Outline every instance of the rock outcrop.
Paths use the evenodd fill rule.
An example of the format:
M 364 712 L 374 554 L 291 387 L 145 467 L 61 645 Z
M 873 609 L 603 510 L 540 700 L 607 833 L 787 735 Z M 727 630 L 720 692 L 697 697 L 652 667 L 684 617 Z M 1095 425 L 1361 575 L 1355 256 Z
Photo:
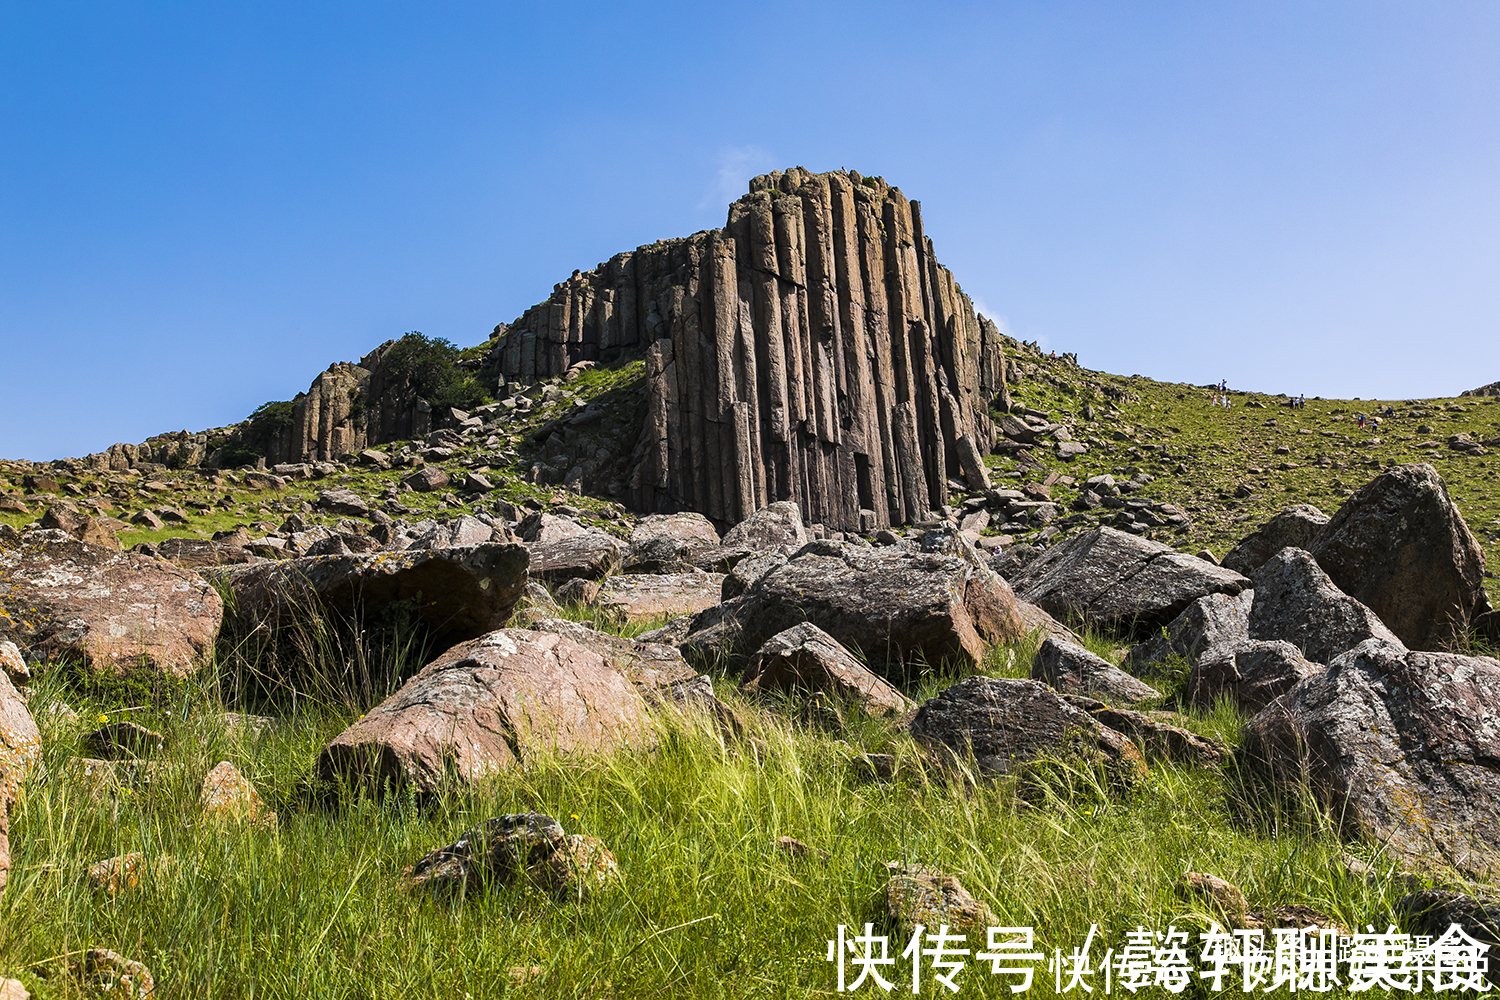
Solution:
M 997 330 L 981 321 L 948 270 L 937 263 L 917 204 L 881 180 L 841 171 L 819 174 L 796 168 L 755 178 L 747 194 L 731 206 L 726 227 L 638 248 L 559 284 L 550 298 L 526 311 L 498 339 L 486 364 L 509 380 L 562 376 L 575 364 L 639 350 L 646 354 L 646 413 L 625 486 L 630 503 L 642 511 L 696 510 L 719 522 L 737 522 L 773 501 L 794 500 L 809 521 L 836 530 L 866 531 L 923 518 L 947 502 L 949 478 L 964 477 L 964 454 L 987 452 L 995 437 L 987 406 L 1003 386 L 1003 357 Z
M 1386 640 L 1370 639 L 1337 658 L 1250 720 L 1242 752 L 1246 760 L 1280 790 L 1293 790 L 1304 781 L 1330 818 L 1352 832 L 1374 837 L 1401 854 L 1439 857 L 1462 869 L 1492 876 L 1500 866 L 1500 779 L 1494 764 L 1500 757 L 1500 660 L 1409 650 Z
M 1148 628 L 1167 624 L 1193 602 L 1209 594 L 1235 595 L 1250 585 L 1245 577 L 1196 557 L 1174 551 L 1169 547 L 1106 526 L 1072 537 L 1048 550 L 1009 579 L 1018 598 L 1035 604 L 1059 620 L 1087 620 L 1106 628 Z
M 1090 694 L 1126 705 L 1161 697 L 1161 692 L 1080 646 L 1048 637 L 1044 639 L 1033 661 L 1032 679 L 1045 682 L 1059 692 Z
M 1286 547 L 1268 561 L 1255 574 L 1255 595 L 1249 619 L 1249 638 L 1264 641 L 1281 640 L 1294 644 L 1307 659 L 1317 663 L 1328 663 L 1336 656 L 1370 638 L 1377 638 L 1399 644 L 1399 640 L 1368 607 L 1338 589 L 1308 552 Z
M 1307 549 L 1312 540 L 1330 519 L 1316 507 L 1309 505 L 1296 505 L 1276 515 L 1245 538 L 1220 561 L 1220 565 L 1249 577 L 1269 559 L 1283 548 L 1292 547 Z
M 870 715 L 899 714 L 915 706 L 900 691 L 855 659 L 848 650 L 815 625 L 804 624 L 774 635 L 758 650 L 747 671 L 746 690 L 752 692 L 790 691 L 798 689 L 821 692 L 854 702 Z
M 17 545 L 0 545 L 0 638 L 11 638 L 32 654 L 53 659 L 76 658 L 93 670 L 116 673 L 138 668 L 184 677 L 195 670 L 216 639 L 225 609 L 216 591 L 198 575 L 154 556 L 97 547 L 81 542 L 59 530 L 40 529 L 27 532 Z
M 1447 494 L 1443 481 L 1430 464 L 1397 466 L 1381 474 L 1350 497 L 1306 549 L 1339 588 L 1368 607 L 1410 648 L 1429 650 L 1453 648 L 1463 642 L 1472 619 L 1491 610 L 1483 587 L 1485 562 L 1482 549 Z
M 317 774 L 326 781 L 361 783 L 379 789 L 389 784 L 426 793 L 438 790 L 449 778 L 476 785 L 508 768 L 523 766 L 533 754 L 549 752 L 602 752 L 640 741 L 647 731 L 642 702 L 627 679 L 593 651 L 551 632 L 503 629 L 452 648 L 416 674 L 394 694 L 333 740 L 318 757 Z

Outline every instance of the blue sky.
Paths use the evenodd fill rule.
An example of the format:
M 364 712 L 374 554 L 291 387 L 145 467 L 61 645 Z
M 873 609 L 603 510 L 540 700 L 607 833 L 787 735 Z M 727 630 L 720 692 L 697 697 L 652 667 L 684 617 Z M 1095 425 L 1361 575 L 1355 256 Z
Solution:
M 927 230 L 965 290 L 1013 332 L 1112 372 L 1316 395 L 1396 398 L 1450 394 L 1500 378 L 1500 9 L 1495 3 L 1285 3 L 705 4 L 59 3 L 11 0 L 0 6 L 0 456 L 41 459 L 86 453 L 160 432 L 222 425 L 305 388 L 319 371 L 411 329 L 470 345 L 549 294 L 553 284 L 626 248 L 723 224 L 727 205 L 754 173 L 789 165 L 879 173 L 922 202 Z

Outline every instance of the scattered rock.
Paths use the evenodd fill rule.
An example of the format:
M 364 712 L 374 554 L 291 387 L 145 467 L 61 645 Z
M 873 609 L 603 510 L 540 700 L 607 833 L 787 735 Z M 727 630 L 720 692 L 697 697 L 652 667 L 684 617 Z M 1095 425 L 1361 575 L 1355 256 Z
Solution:
M 549 543 L 587 534 L 593 530 L 579 523 L 575 518 L 563 517 L 540 511 L 529 514 L 519 521 L 516 527 L 516 534 L 526 543 Z
M 760 509 L 730 529 L 723 536 L 722 545 L 727 548 L 741 548 L 751 552 L 767 552 L 778 551 L 789 557 L 811 540 L 802 520 L 801 512 L 796 503 L 781 500 Z
M 721 589 L 721 600 L 727 600 L 753 590 L 764 577 L 787 561 L 786 556 L 779 552 L 753 554 L 739 561 L 724 577 Z
M 1462 870 L 1492 874 L 1500 841 L 1500 775 L 1492 765 L 1500 754 L 1500 659 L 1404 650 L 1399 643 L 1372 638 L 1336 658 L 1255 716 L 1247 727 L 1242 757 L 1273 790 L 1285 793 L 1306 782 L 1317 805 L 1348 832 L 1372 837 L 1398 853 L 1441 858 Z
M 600 583 L 581 577 L 574 577 L 557 586 L 556 597 L 557 602 L 577 605 L 583 607 L 591 606 L 596 602 L 601 591 Z
M 595 889 L 621 876 L 617 860 L 597 837 L 567 834 L 554 818 L 537 812 L 494 817 L 463 835 L 457 842 L 426 855 L 404 874 L 409 886 L 439 893 L 461 895 L 471 888 L 480 890 L 508 884 L 523 876 L 560 900 L 582 901 Z
M 1196 664 L 1204 652 L 1213 647 L 1249 639 L 1249 616 L 1254 597 L 1254 590 L 1244 590 L 1237 594 L 1209 594 L 1193 602 L 1158 634 L 1133 647 L 1125 658 L 1124 665 L 1128 670 L 1137 671 L 1175 656 L 1181 657 L 1191 664 Z
M 560 901 L 582 902 L 596 890 L 623 877 L 616 856 L 596 837 L 570 833 L 552 850 L 529 866 L 528 874 L 533 884 Z
M 1396 466 L 1380 475 L 1350 497 L 1307 548 L 1336 586 L 1369 608 L 1409 648 L 1428 650 L 1453 648 L 1465 640 L 1471 619 L 1491 609 L 1483 588 L 1485 563 L 1482 549 L 1447 494 L 1443 481 L 1430 464 Z
M 335 513 L 356 517 L 368 516 L 370 509 L 368 504 L 355 491 L 345 488 L 320 491 L 316 506 Z
M 750 693 L 799 689 L 818 691 L 855 702 L 869 715 L 899 714 L 915 707 L 900 691 L 859 662 L 843 646 L 815 625 L 805 623 L 774 635 L 762 645 L 750 662 L 744 687 Z
M 1176 884 L 1177 894 L 1188 901 L 1202 903 L 1224 918 L 1226 925 L 1238 927 L 1243 926 L 1246 914 L 1246 901 L 1243 891 L 1236 885 L 1211 874 L 1187 872 L 1183 874 Z
M 1161 697 L 1161 692 L 1080 646 L 1048 637 L 1044 640 L 1034 659 L 1031 678 L 1048 684 L 1059 692 L 1093 694 L 1106 699 L 1129 704 Z
M 56 530 L 33 530 L 15 547 L 0 547 L 0 607 L 19 646 L 50 660 L 74 659 L 97 671 L 123 672 L 134 667 L 181 676 L 191 674 L 212 647 L 222 621 L 223 603 L 207 580 L 156 557 L 113 551 L 82 543 Z
M 318 757 L 317 775 L 339 783 L 355 781 L 380 789 L 388 783 L 433 793 L 451 778 L 474 785 L 541 752 L 602 752 L 644 740 L 647 725 L 640 700 L 627 680 L 595 652 L 561 636 L 547 632 L 504 629 L 454 647 L 422 669 L 391 696 L 331 742 Z
M 31 678 L 30 669 L 16 644 L 9 641 L 0 641 L 0 670 L 14 682 L 24 682 Z
M 231 762 L 222 761 L 209 771 L 203 782 L 199 799 L 200 813 L 204 820 L 247 822 L 259 825 L 276 825 L 276 814 L 268 809 L 257 790 Z
M 693 551 L 720 546 L 720 537 L 710 521 L 700 513 L 649 514 L 635 525 L 630 534 L 630 551 L 625 563 L 626 571 L 638 573 L 679 572 L 691 566 Z
M 1187 694 L 1189 703 L 1202 708 L 1211 708 L 1220 697 L 1227 697 L 1243 711 L 1252 714 L 1258 712 L 1322 667 L 1302 657 L 1296 646 L 1284 641 L 1254 641 L 1246 639 L 1210 647 L 1193 667 L 1188 677 Z
M 451 481 L 450 475 L 439 466 L 424 466 L 401 480 L 402 484 L 417 492 L 430 492 L 439 491 L 447 488 Z
M 20 981 L 12 979 L 0 979 L 0 1000 L 30 1000 L 31 995 Z
M 165 736 L 133 722 L 119 721 L 108 723 L 84 735 L 80 740 L 81 748 L 93 757 L 104 760 L 126 760 L 148 758 L 165 747 Z
M 695 613 L 720 603 L 723 575 L 695 571 L 690 573 L 670 574 L 627 574 L 608 577 L 603 581 L 597 601 L 600 608 L 622 622 L 636 622 Z
M 902 940 L 910 938 L 918 925 L 929 928 L 947 926 L 952 933 L 983 936 L 987 927 L 998 924 L 998 920 L 988 906 L 971 896 L 956 877 L 925 865 L 887 862 L 887 868 L 893 872 L 885 887 L 885 903 L 890 924 Z
M 1238 543 L 1221 561 L 1222 566 L 1249 577 L 1275 554 L 1287 546 L 1306 549 L 1315 536 L 1329 521 L 1329 517 L 1313 505 L 1296 505 L 1276 515 Z
M 686 662 L 676 646 L 647 639 L 643 636 L 630 638 L 594 630 L 583 624 L 556 618 L 536 620 L 529 626 L 531 630 L 559 635 L 601 656 L 607 664 L 643 691 L 658 694 L 672 687 L 692 680 L 699 676 Z
M 1046 685 L 1036 681 L 975 676 L 949 688 L 920 707 L 909 728 L 914 739 L 932 749 L 942 748 L 964 761 L 971 755 L 981 771 L 1003 775 L 1019 772 L 1022 766 L 1042 755 L 1070 757 L 1102 765 L 1122 784 L 1129 784 L 1146 775 L 1145 763 L 1134 742 L 1072 705 Z
M 169 855 L 155 856 L 148 862 L 143 852 L 134 852 L 100 861 L 85 869 L 85 879 L 94 891 L 111 895 L 140 889 L 143 883 L 150 885 L 163 885 L 176 874 L 178 863 L 176 858 Z
M 248 539 L 235 538 L 222 540 L 183 538 L 168 538 L 157 544 L 156 549 L 158 556 L 184 568 L 195 569 L 202 567 L 245 563 L 254 561 L 256 557 L 247 547 Z
M 315 601 L 323 608 L 351 620 L 368 620 L 396 602 L 413 602 L 421 595 L 416 612 L 433 633 L 436 642 L 454 642 L 484 634 L 504 624 L 525 590 L 528 555 L 520 544 L 486 544 L 344 556 L 302 557 L 229 570 L 226 577 L 235 597 L 234 612 L 239 627 L 244 631 L 293 613 Z
M 1373 637 L 1399 644 L 1399 640 L 1370 609 L 1338 589 L 1309 553 L 1301 549 L 1287 548 L 1277 553 L 1258 570 L 1254 578 L 1255 595 L 1249 619 L 1249 637 L 1258 640 L 1284 640 L 1297 647 L 1308 660 L 1323 663 Z
M 1188 765 L 1213 768 L 1222 765 L 1225 755 L 1225 748 L 1186 729 L 1139 712 L 1101 706 L 1090 710 L 1092 716 L 1108 728 L 1138 740 L 1143 746 L 1147 759 L 1165 759 Z
M 79 974 L 86 988 L 93 990 L 97 995 L 124 1000 L 147 1000 L 155 995 L 155 981 L 148 968 L 140 962 L 128 959 L 113 951 L 105 949 L 91 949 L 86 952 L 78 966 Z
M 1472 938 L 1492 948 L 1500 946 L 1500 900 L 1488 895 L 1477 896 L 1451 890 L 1435 889 L 1422 889 L 1402 896 L 1394 906 L 1405 930 L 1415 935 L 1426 935 L 1436 940 L 1445 934 L 1451 925 L 1457 924 Z
M 1034 603 L 1056 618 L 1089 620 L 1105 628 L 1156 627 L 1168 623 L 1194 601 L 1210 593 L 1237 594 L 1250 585 L 1243 576 L 1165 546 L 1105 526 L 1065 540 L 1040 555 L 1010 580 L 1018 598 Z
M 528 541 L 526 547 L 530 555 L 530 571 L 533 577 L 555 584 L 578 577 L 596 580 L 604 577 L 618 569 L 629 551 L 629 546 L 621 540 L 601 531 L 585 530 L 550 540 Z

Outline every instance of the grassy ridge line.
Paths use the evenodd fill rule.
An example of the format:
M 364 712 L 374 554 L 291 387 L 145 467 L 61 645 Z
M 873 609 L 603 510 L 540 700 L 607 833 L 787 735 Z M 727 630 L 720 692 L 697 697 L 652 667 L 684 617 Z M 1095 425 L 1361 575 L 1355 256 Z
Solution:
M 1067 463 L 1047 458 L 1044 463 L 1078 479 L 1139 468 L 1156 478 L 1141 494 L 1177 504 L 1193 518 L 1186 532 L 1160 531 L 1153 536 L 1190 552 L 1207 548 L 1221 557 L 1254 527 L 1295 503 L 1313 504 L 1331 516 L 1346 498 L 1388 465 L 1427 461 L 1436 467 L 1455 503 L 1484 549 L 1489 572 L 1485 583 L 1493 603 L 1500 605 L 1493 569 L 1500 564 L 1500 453 L 1474 457 L 1446 447 L 1448 436 L 1466 432 L 1483 441 L 1500 437 L 1500 397 L 1457 397 L 1427 400 L 1306 400 L 1305 408 L 1290 410 L 1274 395 L 1230 390 L 1231 408 L 1212 406 L 1213 389 L 1089 371 L 1062 360 L 1043 357 L 1023 360 L 1024 377 L 1014 397 L 1025 405 L 1077 420 L 1075 437 L 1090 439 L 1090 452 Z M 1355 414 L 1382 411 L 1389 404 L 1398 417 L 1383 421 L 1378 434 L 1356 427 Z M 1096 411 L 1115 411 L 1116 416 L 1089 422 L 1082 417 L 1085 402 Z M 1125 401 L 1114 404 L 1104 390 L 1127 394 Z M 1010 459 L 996 459 L 1001 469 L 1014 467 Z M 1128 428 L 1123 440 L 1115 440 L 1112 432 Z M 1250 496 L 1235 495 L 1242 485 Z M 1063 490 L 1065 501 L 1077 493 Z
M 42 715 L 45 758 L 14 819 L 18 862 L 0 906 L 0 972 L 17 970 L 38 998 L 75 996 L 57 955 L 103 945 L 144 961 L 156 972 L 160 997 L 812 997 L 832 994 L 835 974 L 822 956 L 837 925 L 876 921 L 887 859 L 921 861 L 956 874 L 1005 924 L 1035 926 L 1042 950 L 1079 945 L 1091 922 L 1117 946 L 1137 924 L 1161 930 L 1202 920 L 1172 889 L 1183 870 L 1210 871 L 1243 885 L 1253 908 L 1305 902 L 1352 925 L 1383 922 L 1398 888 L 1348 877 L 1334 837 L 1287 822 L 1263 833 L 1234 822 L 1219 775 L 1160 763 L 1128 799 L 1110 799 L 1087 774 L 1076 776 L 1071 792 L 1025 807 L 1004 784 L 971 788 L 924 778 L 913 743 L 889 722 L 788 701 L 769 708 L 722 691 L 747 721 L 758 750 L 725 745 L 708 719 L 665 712 L 655 748 L 600 758 L 544 757 L 476 792 L 451 792 L 430 803 L 359 799 L 331 807 L 311 806 L 304 789 L 319 749 L 356 716 L 355 710 L 316 706 L 259 740 L 226 734 L 218 691 L 211 683 L 188 683 L 167 703 L 123 714 L 170 737 L 155 781 L 98 797 L 64 767 L 83 731 L 128 707 L 105 700 L 78 701 L 53 673 L 32 698 L 36 705 L 63 693 L 75 699 L 77 723 Z M 489 815 L 530 809 L 550 812 L 570 830 L 600 836 L 618 856 L 627 882 L 580 906 L 561 906 L 523 886 L 453 905 L 398 890 L 399 869 Z M 221 758 L 237 764 L 281 816 L 277 829 L 201 827 L 197 822 L 198 781 Z M 133 850 L 179 859 L 174 872 L 114 898 L 94 895 L 80 877 L 87 864 Z M 894 783 L 865 783 L 849 764 L 862 752 L 894 752 L 901 762 Z M 1225 706 L 1185 716 L 1190 728 L 1233 743 L 1242 719 Z M 1035 641 L 995 648 L 984 663 L 991 673 L 1027 676 Z M 780 835 L 793 835 L 832 855 L 827 862 L 789 862 L 770 845 Z M 1007 984 L 972 964 L 963 978 L 965 996 L 1011 996 Z M 929 697 L 954 679 L 932 675 L 913 695 Z M 513 986 L 509 970 L 534 966 L 542 976 Z M 1096 651 L 1108 651 L 1108 638 L 1090 637 Z M 1050 994 L 1043 971 L 1034 992 Z

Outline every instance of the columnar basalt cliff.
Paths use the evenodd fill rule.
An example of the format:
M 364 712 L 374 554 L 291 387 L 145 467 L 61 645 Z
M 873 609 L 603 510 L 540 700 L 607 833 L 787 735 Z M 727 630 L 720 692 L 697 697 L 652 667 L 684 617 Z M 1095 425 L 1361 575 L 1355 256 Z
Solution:
M 731 206 L 726 227 L 638 248 L 559 284 L 549 299 L 524 312 L 495 343 L 488 368 L 522 381 L 561 375 L 578 362 L 608 359 L 623 351 L 645 352 L 648 412 L 634 453 L 627 500 L 642 511 L 694 510 L 731 524 L 773 501 L 793 500 L 811 522 L 836 530 L 865 530 L 919 520 L 947 502 L 949 477 L 984 478 L 981 456 L 994 443 L 988 403 L 1005 388 L 999 330 L 980 317 L 924 236 L 920 206 L 880 179 L 842 171 L 818 174 L 795 168 L 753 179 L 749 193 Z

